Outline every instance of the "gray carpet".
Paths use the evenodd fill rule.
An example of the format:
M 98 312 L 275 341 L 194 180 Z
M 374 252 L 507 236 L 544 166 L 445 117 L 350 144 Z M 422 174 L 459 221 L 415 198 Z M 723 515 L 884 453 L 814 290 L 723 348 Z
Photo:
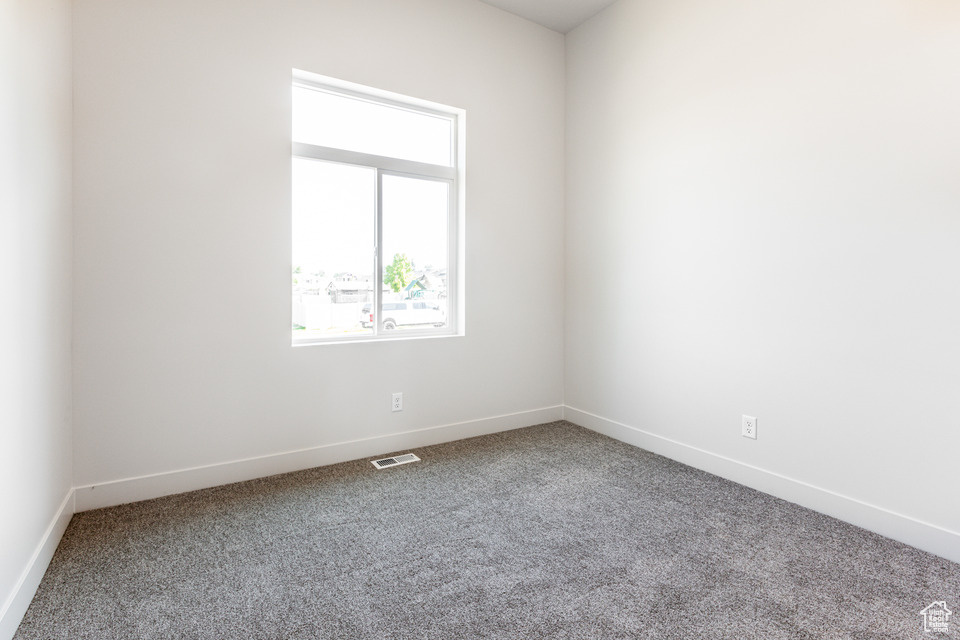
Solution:
M 960 608 L 960 566 L 923 552 L 566 423 L 560 422 L 416 450 L 424 461 L 381 471 L 363 460 L 75 515 L 15 638 L 19 639 L 408 639 L 551 638 L 750 639 L 809 638 L 901 639 L 960 636 L 954 620 L 950 635 L 923 634 L 919 610 L 937 599 Z

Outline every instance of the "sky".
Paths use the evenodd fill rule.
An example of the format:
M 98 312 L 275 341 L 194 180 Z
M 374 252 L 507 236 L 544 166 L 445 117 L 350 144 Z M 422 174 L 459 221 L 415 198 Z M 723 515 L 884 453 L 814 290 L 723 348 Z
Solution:
M 453 125 L 451 119 L 331 93 L 316 89 L 294 85 L 292 99 L 293 140 L 310 144 L 452 167 L 452 147 Z
M 293 264 L 309 274 L 323 270 L 326 274 L 349 272 L 359 276 L 373 274 L 376 169 L 300 158 L 293 158 Z M 449 182 L 383 175 L 383 252 L 385 264 L 391 262 L 394 254 L 405 253 L 419 269 L 429 265 L 438 268 L 447 267 L 447 215 Z
M 376 169 L 295 157 L 292 166 L 293 264 L 307 273 L 322 271 L 329 276 L 343 271 L 362 276 L 373 274 L 376 212 Z M 313 144 L 452 167 L 453 127 L 451 119 L 311 88 L 294 85 L 293 89 L 292 140 Z M 405 253 L 417 269 L 447 267 L 447 221 L 449 182 L 383 174 L 383 262 L 389 265 L 396 253 Z

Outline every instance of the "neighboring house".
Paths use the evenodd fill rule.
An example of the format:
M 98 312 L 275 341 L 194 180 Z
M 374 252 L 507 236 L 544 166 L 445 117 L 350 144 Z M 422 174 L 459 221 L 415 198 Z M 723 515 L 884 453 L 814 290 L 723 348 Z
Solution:
M 324 289 L 334 303 L 369 302 L 373 297 L 374 285 L 372 276 L 350 276 L 331 280 Z M 405 287 L 402 295 L 406 299 L 418 298 L 437 299 L 446 297 L 446 270 L 440 271 L 423 272 L 415 273 L 410 283 Z M 384 284 L 383 289 L 384 294 L 389 297 L 392 292 L 388 284 Z
M 405 297 L 409 299 L 418 298 L 429 298 L 434 299 L 446 297 L 446 270 L 441 271 L 423 272 L 415 274 L 412 280 L 405 288 Z
M 372 299 L 374 288 L 372 277 L 357 278 L 359 277 L 351 276 L 346 278 L 339 278 L 332 281 L 326 286 L 326 291 L 330 296 L 332 302 L 337 303 L 364 302 Z

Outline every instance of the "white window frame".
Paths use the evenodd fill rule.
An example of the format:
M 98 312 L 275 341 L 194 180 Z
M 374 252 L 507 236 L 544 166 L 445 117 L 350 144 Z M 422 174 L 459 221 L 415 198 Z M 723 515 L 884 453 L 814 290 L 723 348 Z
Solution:
M 292 158 L 310 159 L 376 169 L 375 217 L 373 245 L 374 259 L 374 289 L 372 334 L 351 336 L 334 336 L 310 338 L 292 338 L 293 346 L 377 341 L 465 335 L 464 311 L 465 307 L 464 284 L 464 147 L 465 111 L 458 109 L 294 69 L 293 86 L 340 95 L 450 120 L 452 134 L 451 167 L 292 141 Z M 447 291 L 447 322 L 445 327 L 386 331 L 382 329 L 383 278 L 382 233 L 382 192 L 384 175 L 447 182 L 449 198 L 447 220 L 448 242 Z

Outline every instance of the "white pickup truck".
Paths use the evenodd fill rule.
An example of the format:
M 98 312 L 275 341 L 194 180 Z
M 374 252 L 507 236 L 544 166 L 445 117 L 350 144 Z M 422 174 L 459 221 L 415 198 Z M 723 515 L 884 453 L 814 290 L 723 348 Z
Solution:
M 383 330 L 392 330 L 401 326 L 429 325 L 436 326 L 443 326 L 446 322 L 445 313 L 439 302 L 435 300 L 403 300 L 405 301 L 382 302 Z M 361 323 L 363 327 L 372 327 L 373 320 L 372 305 L 368 303 L 363 306 L 361 312 Z

